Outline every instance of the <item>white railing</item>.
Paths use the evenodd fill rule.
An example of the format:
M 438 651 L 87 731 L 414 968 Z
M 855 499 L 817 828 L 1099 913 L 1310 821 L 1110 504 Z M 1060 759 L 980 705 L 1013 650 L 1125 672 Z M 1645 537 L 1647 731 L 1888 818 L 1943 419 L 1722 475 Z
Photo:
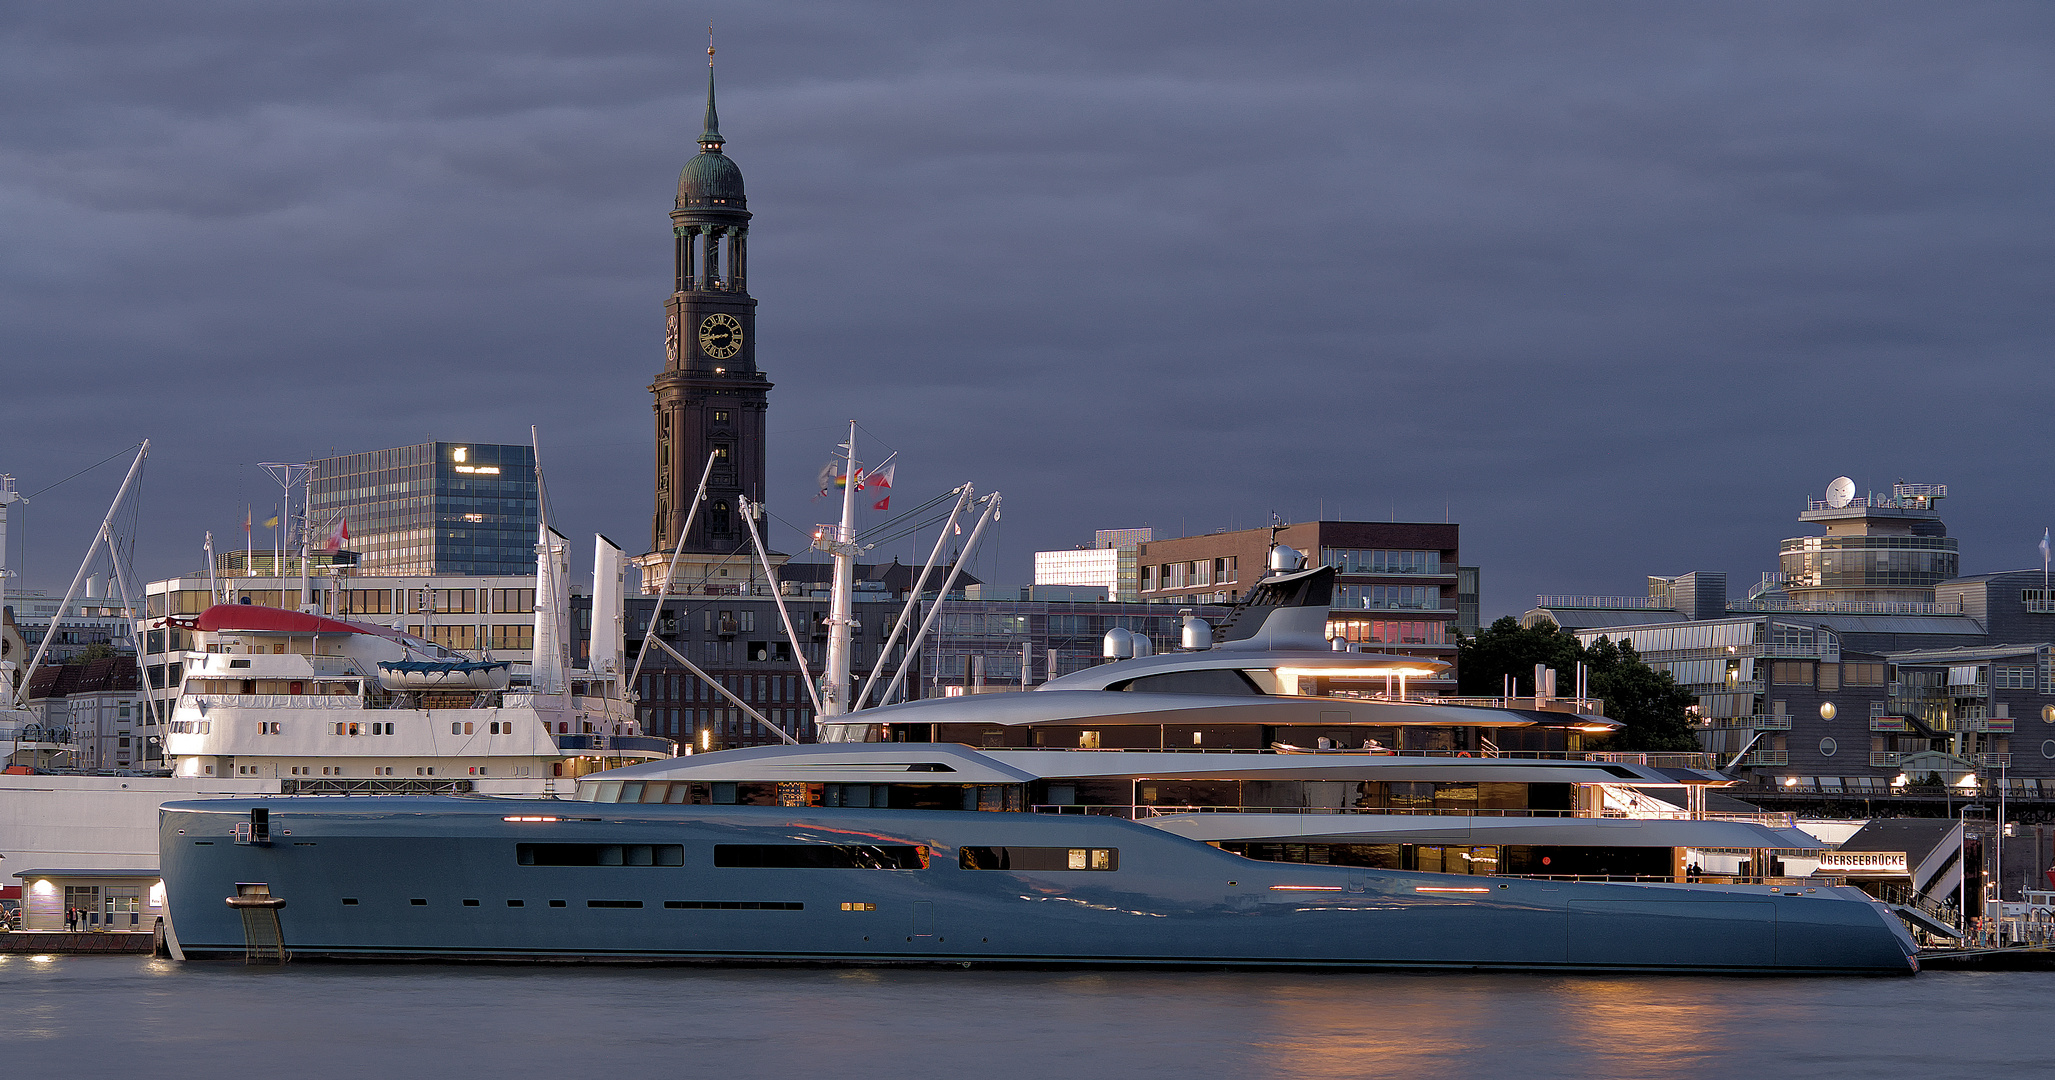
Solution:
M 363 709 L 363 701 L 355 695 L 258 695 L 210 694 L 190 699 L 189 704 L 202 712 L 214 708 L 292 709 Z
M 1955 615 L 1963 613 L 1960 602 L 1943 603 L 1935 602 L 1836 601 L 1778 600 L 1754 600 L 1728 601 L 1728 611 L 1749 612 L 1833 613 L 1850 614 L 1926 614 Z
M 1694 814 L 1684 810 L 1632 814 L 1514 808 L 1388 807 L 1346 807 L 1117 804 L 1032 804 L 1027 809 L 1035 813 L 1145 818 L 1189 814 L 1250 814 L 1500 818 L 1688 820 L 1746 822 L 1779 829 L 1794 827 L 1795 813 L 1732 814 L 1709 812 Z
M 1901 754 L 1897 752 L 1873 751 L 1869 753 L 1869 766 L 1873 768 L 1889 768 L 1896 767 L 1900 764 Z
M 1556 607 L 1613 610 L 1672 610 L 1673 605 L 1650 597 L 1573 595 L 1569 594 L 1537 594 L 1535 607 L 1548 608 Z

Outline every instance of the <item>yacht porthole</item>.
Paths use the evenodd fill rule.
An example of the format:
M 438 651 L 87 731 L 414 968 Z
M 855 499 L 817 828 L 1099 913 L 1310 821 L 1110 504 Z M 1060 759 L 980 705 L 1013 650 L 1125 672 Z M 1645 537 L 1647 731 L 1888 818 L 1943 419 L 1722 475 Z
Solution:
M 1820 752 L 1823 756 L 1831 757 L 1837 752 L 1837 743 L 1832 737 L 1825 737 L 1820 740 L 1819 748 Z
M 2048 740 L 2043 743 L 2041 749 L 2044 758 L 2055 759 L 2055 740 Z

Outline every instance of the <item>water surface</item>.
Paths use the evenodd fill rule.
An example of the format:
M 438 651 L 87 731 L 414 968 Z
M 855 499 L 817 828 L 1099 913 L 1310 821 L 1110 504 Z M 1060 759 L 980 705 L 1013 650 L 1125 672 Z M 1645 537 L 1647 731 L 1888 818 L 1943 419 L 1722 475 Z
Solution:
M 2044 1031 L 2055 973 L 1931 973 L 1908 979 L 1663 978 L 1233 972 L 1110 972 L 907 969 L 317 965 L 259 968 L 114 957 L 0 957 L 0 1058 L 15 1075 L 144 1075 L 156 1080 L 260 1073 L 299 1077 L 464 1075 L 502 1077 L 1021 1077 L 1042 1080 L 1154 1077 L 1658 1078 L 1757 1075 L 1836 1077 L 2049 1075 L 2055 1044 Z

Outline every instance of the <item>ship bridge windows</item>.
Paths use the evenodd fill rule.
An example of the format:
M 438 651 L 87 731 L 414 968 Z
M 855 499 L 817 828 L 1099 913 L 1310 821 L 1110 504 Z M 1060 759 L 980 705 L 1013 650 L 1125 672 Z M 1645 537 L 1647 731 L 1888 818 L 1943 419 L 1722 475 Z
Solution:
M 1154 693 L 1200 694 L 1227 696 L 1263 696 L 1263 692 L 1244 672 L 1233 669 L 1204 669 L 1172 672 L 1143 676 L 1110 685 L 1108 689 Z
M 640 866 L 673 867 L 683 865 L 683 846 L 671 844 L 643 844 L 525 843 L 516 845 L 517 863 L 523 866 Z

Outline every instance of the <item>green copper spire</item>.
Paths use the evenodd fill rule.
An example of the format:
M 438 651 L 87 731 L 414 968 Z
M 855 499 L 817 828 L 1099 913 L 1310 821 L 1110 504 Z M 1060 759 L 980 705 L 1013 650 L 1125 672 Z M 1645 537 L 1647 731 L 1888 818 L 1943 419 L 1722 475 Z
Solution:
M 725 142 L 718 129 L 718 121 L 715 101 L 714 62 L 715 49 L 712 43 L 712 28 L 709 26 L 709 44 L 707 50 L 709 61 L 709 75 L 704 129 L 699 139 L 702 149 L 712 152 L 718 152 Z

